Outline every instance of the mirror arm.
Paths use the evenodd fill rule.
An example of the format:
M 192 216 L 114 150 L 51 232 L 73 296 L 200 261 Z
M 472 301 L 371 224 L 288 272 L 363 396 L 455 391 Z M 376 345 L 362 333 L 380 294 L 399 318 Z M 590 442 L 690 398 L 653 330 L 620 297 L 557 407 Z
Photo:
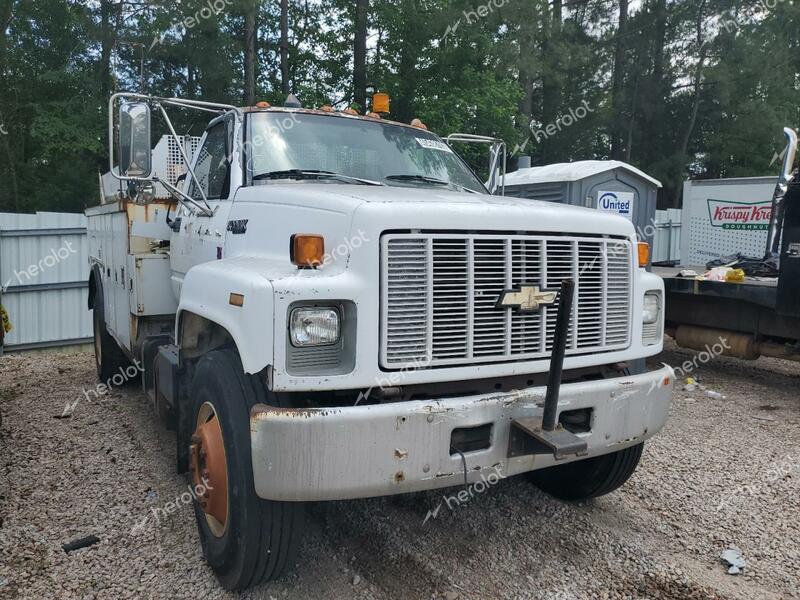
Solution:
M 164 104 L 170 105 L 178 107 L 207 112 L 218 115 L 225 112 L 223 109 L 219 109 L 207 108 L 201 106 L 197 106 L 170 99 L 163 99 L 160 101 Z
M 193 181 L 199 181 L 195 174 L 194 170 L 188 157 L 184 149 L 169 117 L 161 103 L 157 101 L 156 105 L 159 109 L 176 143 Z M 202 197 L 205 208 L 209 213 L 213 214 L 209 204 L 208 199 L 203 188 L 199 184 L 195 187 L 199 190 Z
M 505 178 L 507 170 L 507 148 L 505 143 L 503 140 L 502 144 L 503 158 L 503 167 L 501 175 L 501 196 L 505 196 Z
M 188 207 L 187 208 L 196 210 L 203 216 L 213 216 L 214 212 L 210 207 L 203 207 L 195 200 L 165 180 L 158 178 L 154 179 L 166 188 L 176 199 L 178 201 Z
M 782 167 L 781 178 L 782 183 L 787 184 L 791 182 L 793 178 L 793 167 L 797 150 L 798 137 L 796 132 L 792 128 L 784 127 L 783 132 L 787 142 L 784 159 Z
M 499 138 L 486 136 L 462 133 L 452 133 L 445 137 L 444 141 L 452 147 L 454 142 L 469 143 L 477 143 L 490 144 L 490 176 L 489 183 L 494 183 L 494 173 L 499 169 L 500 151 L 502 149 L 502 168 L 500 171 L 500 186 L 492 185 L 488 192 L 494 195 L 494 190 L 500 187 L 501 195 L 505 196 L 505 178 L 507 163 L 507 154 L 505 141 Z

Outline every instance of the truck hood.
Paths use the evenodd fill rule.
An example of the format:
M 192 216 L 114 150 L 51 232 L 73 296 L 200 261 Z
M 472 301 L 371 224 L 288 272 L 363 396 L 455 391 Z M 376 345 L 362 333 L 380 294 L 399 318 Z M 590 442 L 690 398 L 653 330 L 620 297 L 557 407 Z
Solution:
M 636 233 L 632 223 L 625 218 L 593 209 L 527 199 L 414 187 L 353 185 L 333 183 L 300 183 L 296 184 L 273 184 L 240 189 L 234 204 L 245 203 L 262 203 L 274 206 L 280 212 L 296 212 L 298 216 L 314 212 L 326 213 L 335 220 L 346 219 L 353 225 L 370 226 L 378 225 L 384 229 L 431 229 L 558 232 L 601 234 L 630 237 Z

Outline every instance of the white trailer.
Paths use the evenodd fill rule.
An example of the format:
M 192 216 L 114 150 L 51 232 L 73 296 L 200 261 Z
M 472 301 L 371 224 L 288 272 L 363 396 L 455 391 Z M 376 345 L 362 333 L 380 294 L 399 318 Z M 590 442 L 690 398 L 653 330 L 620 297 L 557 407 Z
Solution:
M 680 263 L 685 266 L 701 266 L 712 260 L 738 253 L 754 257 L 761 257 L 764 253 L 771 214 L 773 193 L 778 180 L 778 176 L 768 176 L 688 181 L 684 182 L 681 229 L 682 233 Z
M 304 503 L 405 493 L 528 473 L 540 487 L 563 498 L 587 498 L 612 492 L 634 472 L 645 441 L 663 427 L 671 404 L 672 370 L 668 367 L 631 376 L 626 364 L 662 351 L 663 283 L 645 270 L 647 254 L 628 219 L 587 209 L 491 195 L 448 144 L 425 128 L 331 110 L 260 106 L 246 108 L 128 94 L 111 97 L 110 115 L 121 100 L 119 131 L 110 123 L 110 138 L 120 137 L 120 176 L 129 195 L 87 212 L 92 243 L 91 305 L 94 315 L 98 372 L 103 380 L 128 361 L 138 360 L 144 370 L 143 382 L 158 411 L 177 432 L 178 470 L 189 471 L 198 494 L 195 510 L 205 556 L 226 589 L 241 589 L 276 576 L 293 560 L 301 529 Z M 215 112 L 182 183 L 152 171 L 149 136 L 150 108 L 189 107 Z M 154 176 L 177 201 L 155 200 Z

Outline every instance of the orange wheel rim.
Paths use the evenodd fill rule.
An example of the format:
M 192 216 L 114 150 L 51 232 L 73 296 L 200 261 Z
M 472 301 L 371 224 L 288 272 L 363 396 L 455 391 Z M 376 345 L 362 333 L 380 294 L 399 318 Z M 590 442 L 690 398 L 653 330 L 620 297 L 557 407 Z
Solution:
M 204 403 L 198 412 L 196 426 L 190 445 L 190 466 L 195 497 L 205 515 L 210 530 L 217 538 L 224 534 L 228 518 L 228 486 L 227 465 L 223 437 L 216 411 L 211 403 Z

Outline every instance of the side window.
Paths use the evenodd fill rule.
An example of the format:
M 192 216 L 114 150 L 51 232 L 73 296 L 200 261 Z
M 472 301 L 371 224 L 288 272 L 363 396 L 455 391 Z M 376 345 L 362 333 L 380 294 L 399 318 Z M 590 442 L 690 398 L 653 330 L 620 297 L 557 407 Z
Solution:
M 220 122 L 209 129 L 203 146 L 198 150 L 199 154 L 194 169 L 197 179 L 191 182 L 189 194 L 193 199 L 202 200 L 202 196 L 199 187 L 203 190 L 209 199 L 225 199 L 229 196 L 230 176 L 230 168 L 226 140 L 226 127 L 225 122 Z

